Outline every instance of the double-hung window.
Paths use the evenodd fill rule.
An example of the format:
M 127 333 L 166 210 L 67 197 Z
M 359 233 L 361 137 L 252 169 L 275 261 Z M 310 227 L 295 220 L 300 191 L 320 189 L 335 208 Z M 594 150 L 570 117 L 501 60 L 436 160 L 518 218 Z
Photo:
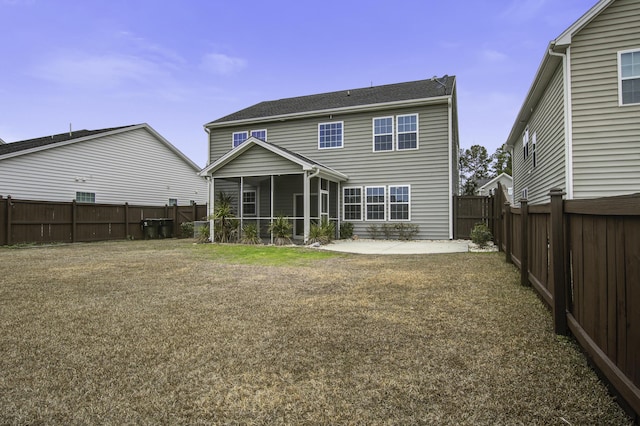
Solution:
M 527 128 L 524 133 L 523 136 L 523 159 L 525 160 L 528 158 L 529 154 L 529 129 Z
M 410 220 L 410 188 L 407 184 L 402 186 L 389 186 L 389 220 Z
M 620 105 L 625 105 L 640 104 L 640 50 L 636 50 L 634 51 L 623 51 L 618 53 L 619 71 L 619 91 Z
M 244 131 L 242 132 L 234 132 L 232 136 L 233 142 L 233 147 L 235 148 L 248 139 L 248 132 Z
M 320 123 L 318 127 L 319 140 L 318 149 L 343 148 L 343 122 L 332 122 L 330 123 Z
M 418 149 L 418 114 L 412 114 L 410 115 L 401 115 L 397 116 L 397 150 Z
M 373 142 L 374 148 L 373 146 L 374 151 L 393 151 L 393 117 L 373 118 L 373 132 L 374 138 Z
M 366 187 L 366 200 L 365 204 L 366 210 L 366 220 L 385 220 L 385 208 L 386 204 L 385 199 L 385 186 L 379 187 Z
M 261 129 L 263 130 L 252 130 L 251 132 L 251 136 L 261 140 L 263 141 L 267 141 L 267 133 L 266 129 Z
M 345 187 L 343 190 L 343 200 L 344 220 L 355 220 L 359 221 L 362 220 L 362 189 L 359 187 Z
M 255 216 L 257 212 L 257 202 L 256 191 L 251 190 L 249 191 L 243 191 L 243 216 Z
M 95 203 L 95 193 L 89 192 L 76 192 L 76 202 L 87 203 Z

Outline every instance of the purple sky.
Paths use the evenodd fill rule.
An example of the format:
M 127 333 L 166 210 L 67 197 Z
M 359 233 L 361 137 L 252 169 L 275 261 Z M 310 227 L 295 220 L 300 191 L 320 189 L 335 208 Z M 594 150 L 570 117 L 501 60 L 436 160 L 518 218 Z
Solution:
M 493 153 L 506 139 L 548 44 L 597 2 L 596 0 L 350 1 L 325 0 L 316 2 L 293 1 L 193 0 L 0 0 L 0 138 L 7 142 L 49 135 L 75 129 L 94 129 L 146 122 L 200 166 L 207 163 L 207 140 L 203 124 L 261 101 L 430 78 L 446 74 L 457 76 L 460 147 L 481 144 Z

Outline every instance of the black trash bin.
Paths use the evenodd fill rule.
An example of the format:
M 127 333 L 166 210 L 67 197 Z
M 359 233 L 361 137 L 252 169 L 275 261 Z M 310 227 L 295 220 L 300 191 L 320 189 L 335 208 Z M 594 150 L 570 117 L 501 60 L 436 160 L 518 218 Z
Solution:
M 173 219 L 164 218 L 166 219 L 160 219 L 159 233 L 159 237 L 162 238 L 170 238 L 172 237 L 173 229 Z
M 141 221 L 141 226 L 143 231 L 144 239 L 154 239 L 158 238 L 159 234 L 159 221 L 156 219 L 145 219 Z

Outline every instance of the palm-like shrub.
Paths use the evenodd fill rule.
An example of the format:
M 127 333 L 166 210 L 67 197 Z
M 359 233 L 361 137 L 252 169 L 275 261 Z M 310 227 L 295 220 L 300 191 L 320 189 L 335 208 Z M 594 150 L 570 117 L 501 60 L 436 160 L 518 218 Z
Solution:
M 320 224 L 311 224 L 309 236 L 309 243 L 313 243 L 318 242 L 321 244 L 327 244 L 333 240 L 335 236 L 335 223 L 330 221 L 326 218 L 323 218 Z
M 275 245 L 283 245 L 292 244 L 291 238 L 292 236 L 292 225 L 287 218 L 282 215 L 278 215 L 271 223 L 269 226 L 269 232 L 273 234 L 274 240 Z
M 244 244 L 262 244 L 262 241 L 259 236 L 258 228 L 256 224 L 250 224 L 245 224 L 242 229 L 242 237 L 241 242 Z
M 214 238 L 215 242 L 225 243 L 237 241 L 239 222 L 233 211 L 232 202 L 232 196 L 220 191 L 217 197 L 213 214 L 214 224 Z

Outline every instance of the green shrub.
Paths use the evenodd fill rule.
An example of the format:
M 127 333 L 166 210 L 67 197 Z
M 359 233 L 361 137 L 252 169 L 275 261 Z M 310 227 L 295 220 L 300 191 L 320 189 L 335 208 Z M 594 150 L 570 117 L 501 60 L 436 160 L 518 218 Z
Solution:
M 353 223 L 349 222 L 343 222 L 340 227 L 340 239 L 349 239 L 353 237 L 353 230 L 354 226 Z
M 487 225 L 483 223 L 476 224 L 471 232 L 471 238 L 472 242 L 476 244 L 481 248 L 486 247 L 489 241 L 491 241 L 493 237 Z
M 320 224 L 311 224 L 309 236 L 309 243 L 313 243 L 318 242 L 321 244 L 328 244 L 334 239 L 335 235 L 335 223 L 330 221 L 326 218 L 323 218 Z
M 396 230 L 398 233 L 398 237 L 400 240 L 404 240 L 408 241 L 413 239 L 418 233 L 418 225 L 410 223 L 399 223 L 395 225 Z
M 373 223 L 367 226 L 367 231 L 371 239 L 377 239 L 380 235 L 380 229 L 377 224 Z
M 181 238 L 193 238 L 194 232 L 194 223 L 192 222 L 184 222 L 180 224 L 180 234 Z
M 210 228 L 209 224 L 205 225 L 200 226 L 199 231 L 200 231 L 197 238 L 197 242 L 202 243 L 209 242 L 210 240 Z
M 239 221 L 234 216 L 232 204 L 232 196 L 223 192 L 219 192 L 215 204 L 213 216 L 214 222 L 214 238 L 215 242 L 225 243 L 237 241 L 238 235 Z
M 283 245 L 292 244 L 291 238 L 292 236 L 292 225 L 287 218 L 282 215 L 278 215 L 269 226 L 269 232 L 273 234 L 274 240 L 275 245 Z
M 390 224 L 383 224 L 382 227 L 382 232 L 386 240 L 392 239 L 395 230 L 395 226 Z
M 242 237 L 241 242 L 244 244 L 262 244 L 262 240 L 260 239 L 259 234 L 258 228 L 256 224 L 249 223 L 244 225 L 242 229 Z

